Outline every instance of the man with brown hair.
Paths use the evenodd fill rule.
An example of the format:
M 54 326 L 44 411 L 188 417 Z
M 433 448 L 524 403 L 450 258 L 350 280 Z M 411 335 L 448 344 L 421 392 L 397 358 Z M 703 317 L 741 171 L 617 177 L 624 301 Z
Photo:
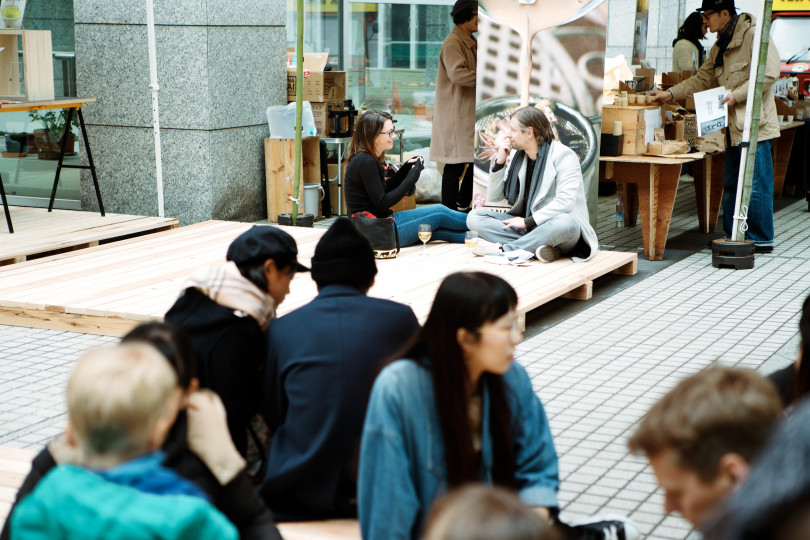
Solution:
M 631 452 L 646 455 L 659 484 L 665 493 L 665 512 L 677 511 L 694 526 L 700 529 L 718 508 L 725 497 L 742 485 L 748 475 L 750 464 L 765 445 L 772 429 L 778 422 L 782 413 L 781 401 L 775 387 L 768 381 L 752 371 L 722 367 L 713 367 L 686 378 L 651 408 L 628 443 Z
M 467 228 L 478 233 L 482 239 L 474 252 L 479 255 L 499 251 L 525 250 L 534 253 L 541 262 L 550 262 L 563 255 L 570 256 L 576 261 L 589 260 L 598 250 L 598 240 L 589 220 L 580 163 L 576 153 L 555 139 L 551 124 L 542 111 L 534 107 L 524 107 L 516 111 L 509 120 L 510 129 L 501 131 L 496 140 L 498 148 L 495 160 L 491 168 L 487 188 L 487 201 L 507 200 L 511 207 L 506 213 L 483 209 L 474 209 L 467 217 Z

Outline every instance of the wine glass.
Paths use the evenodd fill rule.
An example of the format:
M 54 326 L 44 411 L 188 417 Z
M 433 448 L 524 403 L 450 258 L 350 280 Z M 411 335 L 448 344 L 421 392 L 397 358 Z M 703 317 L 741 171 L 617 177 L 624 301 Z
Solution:
M 420 224 L 418 230 L 418 237 L 423 243 L 423 247 L 422 254 L 425 254 L 427 240 L 428 242 L 431 237 L 432 233 L 431 226 L 428 224 Z
M 477 232 L 471 231 L 467 231 L 465 234 L 465 245 L 470 253 L 471 257 L 474 257 L 474 250 L 478 244 L 479 236 Z

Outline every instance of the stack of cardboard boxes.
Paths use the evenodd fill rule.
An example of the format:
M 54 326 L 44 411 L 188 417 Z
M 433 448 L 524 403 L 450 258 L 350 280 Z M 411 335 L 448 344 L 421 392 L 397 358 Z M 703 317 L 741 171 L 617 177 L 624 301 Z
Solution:
M 346 71 L 326 71 L 328 52 L 319 52 L 317 53 L 304 53 L 303 65 L 304 73 L 302 93 L 304 101 L 309 101 L 311 105 L 316 127 L 320 137 L 330 137 L 335 130 L 335 126 L 329 126 L 329 108 L 342 109 L 346 98 Z M 287 97 L 289 103 L 296 100 L 296 57 L 294 51 L 288 48 L 287 63 Z

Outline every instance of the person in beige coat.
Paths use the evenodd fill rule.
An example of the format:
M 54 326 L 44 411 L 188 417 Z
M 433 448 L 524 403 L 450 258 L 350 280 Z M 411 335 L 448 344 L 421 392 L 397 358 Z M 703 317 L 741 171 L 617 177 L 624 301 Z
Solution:
M 750 71 L 751 54 L 754 45 L 755 19 L 748 13 L 737 14 L 733 0 L 703 0 L 701 12 L 711 31 L 719 35 L 707 59 L 695 75 L 666 91 L 652 92 L 653 100 L 658 102 L 683 98 L 696 92 L 722 86 L 729 91 L 721 103 L 728 105 L 728 121 L 727 146 L 724 172 L 723 227 L 727 237 L 731 236 L 741 155 L 740 143 L 742 139 L 749 79 L 753 75 Z M 773 212 L 773 164 L 771 154 L 772 140 L 779 137 L 780 131 L 774 99 L 773 85 L 780 74 L 779 53 L 770 39 L 762 94 L 761 111 L 752 188 L 747 214 L 747 239 L 753 241 L 756 253 L 771 253 L 774 245 Z
M 707 30 L 707 26 L 700 13 L 694 11 L 685 20 L 679 29 L 677 36 L 673 42 L 672 71 L 677 72 L 689 71 L 692 75 L 705 62 L 705 51 L 700 41 L 705 38 Z
M 471 204 L 473 183 L 473 161 L 474 151 L 477 42 L 473 34 L 478 28 L 478 6 L 476 0 L 457 0 L 451 13 L 455 26 L 443 43 L 440 54 L 436 83 L 435 106 L 429 160 L 445 164 L 442 180 L 442 204 L 453 210 L 467 210 Z

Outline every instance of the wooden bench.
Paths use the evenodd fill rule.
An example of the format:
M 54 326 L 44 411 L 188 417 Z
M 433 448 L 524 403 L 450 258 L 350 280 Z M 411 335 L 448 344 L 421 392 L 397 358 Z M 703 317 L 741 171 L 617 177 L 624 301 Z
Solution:
M 31 468 L 31 463 L 37 452 L 30 450 L 0 446 L 0 523 L 5 522 L 18 490 Z M 278 525 L 284 540 L 360 540 L 361 536 L 358 521 L 346 519 L 295 523 L 282 523 Z

